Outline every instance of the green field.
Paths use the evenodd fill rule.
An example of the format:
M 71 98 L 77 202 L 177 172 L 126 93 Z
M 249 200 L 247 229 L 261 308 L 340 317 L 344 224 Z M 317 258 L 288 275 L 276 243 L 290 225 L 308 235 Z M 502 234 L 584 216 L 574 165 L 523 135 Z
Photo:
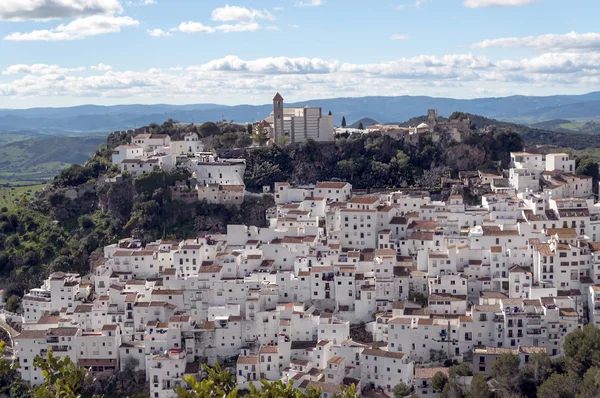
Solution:
M 0 208 L 4 207 L 11 208 L 21 201 L 24 197 L 30 200 L 35 198 L 35 193 L 40 191 L 44 188 L 48 186 L 48 184 L 37 184 L 35 185 L 4 185 L 0 186 Z

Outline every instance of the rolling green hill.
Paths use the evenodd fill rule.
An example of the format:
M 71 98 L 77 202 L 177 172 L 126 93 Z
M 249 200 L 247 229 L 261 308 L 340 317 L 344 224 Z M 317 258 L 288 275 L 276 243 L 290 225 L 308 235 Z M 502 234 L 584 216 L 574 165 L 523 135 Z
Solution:
M 600 122 L 588 121 L 582 121 L 582 122 L 563 119 L 556 119 L 543 122 L 533 124 L 532 127 L 564 133 L 596 134 L 600 134 Z
M 83 164 L 105 140 L 103 137 L 49 137 L 45 138 L 33 138 L 4 144 L 0 144 L 0 183 L 17 182 L 27 181 L 32 182 L 51 180 L 61 169 L 72 164 Z

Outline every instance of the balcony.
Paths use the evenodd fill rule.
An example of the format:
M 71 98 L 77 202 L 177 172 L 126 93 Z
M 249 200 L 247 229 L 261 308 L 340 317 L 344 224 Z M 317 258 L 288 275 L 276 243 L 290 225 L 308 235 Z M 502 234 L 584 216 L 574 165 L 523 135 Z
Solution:
M 527 330 L 526 333 L 528 335 L 540 335 L 542 334 L 542 330 L 540 329 L 530 329 L 532 330 Z
M 58 343 L 59 342 L 59 338 L 57 337 L 49 337 L 46 339 L 46 343 L 50 344 L 54 343 Z
M 52 350 L 55 352 L 67 352 L 69 349 L 69 347 L 65 345 L 60 345 L 62 346 L 51 346 Z

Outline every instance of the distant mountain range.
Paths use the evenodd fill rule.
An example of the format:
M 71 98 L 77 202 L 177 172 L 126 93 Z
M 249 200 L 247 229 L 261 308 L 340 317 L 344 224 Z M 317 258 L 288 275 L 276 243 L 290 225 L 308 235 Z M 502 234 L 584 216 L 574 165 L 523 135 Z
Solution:
M 600 120 L 600 92 L 594 92 L 582 95 L 560 95 L 540 97 L 532 96 L 515 96 L 496 98 L 482 98 L 466 100 L 418 96 L 341 98 L 314 100 L 285 104 L 289 106 L 321 106 L 324 112 L 332 111 L 337 125 L 344 115 L 349 125 L 362 118 L 369 118 L 383 122 L 403 122 L 416 115 L 425 115 L 428 109 L 438 109 L 440 116 L 448 116 L 455 111 L 470 113 L 500 120 L 528 124 L 537 123 L 555 119 L 566 119 L 574 121 Z M 31 130 L 41 133 L 57 135 L 74 135 L 106 132 L 143 126 L 153 122 L 160 123 L 170 118 L 183 122 L 192 122 L 199 124 L 206 121 L 231 120 L 242 123 L 258 121 L 268 116 L 272 105 L 247 105 L 227 106 L 215 104 L 175 105 L 156 105 L 129 105 L 101 106 L 89 105 L 60 108 L 35 108 L 20 110 L 0 109 L 0 130 L 10 131 Z

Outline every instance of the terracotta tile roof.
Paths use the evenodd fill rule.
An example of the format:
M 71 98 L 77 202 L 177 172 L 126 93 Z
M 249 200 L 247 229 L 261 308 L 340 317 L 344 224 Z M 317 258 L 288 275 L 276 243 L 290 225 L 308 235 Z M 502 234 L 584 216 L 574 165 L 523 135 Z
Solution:
M 342 364 L 340 363 L 344 362 L 344 358 L 339 356 L 334 356 L 328 360 L 327 363 Z
M 484 226 L 482 227 L 483 235 L 486 236 L 519 236 L 519 234 L 517 230 L 501 230 L 500 227 L 496 226 Z
M 407 223 L 407 219 L 404 217 L 397 216 L 392 218 L 389 224 L 394 225 L 406 225 Z
M 156 289 L 152 291 L 152 295 L 183 295 L 183 290 L 169 289 Z
M 257 365 L 259 362 L 259 357 L 257 356 L 239 356 L 237 361 L 237 365 Z
M 386 357 L 399 359 L 403 358 L 406 354 L 399 352 L 392 352 L 386 351 L 379 349 L 365 349 L 362 351 L 362 355 L 368 355 L 380 357 Z
M 413 232 L 408 239 L 413 240 L 429 241 L 433 241 L 433 232 Z
M 437 222 L 435 221 L 421 220 L 417 220 L 413 221 L 409 224 L 408 229 L 411 229 L 417 231 L 423 231 L 421 230 L 430 231 L 435 230 L 437 227 Z
M 402 325 L 402 324 L 406 325 L 410 325 L 412 322 L 411 318 L 394 318 L 390 320 L 389 319 L 388 324 L 398 324 Z
M 75 313 L 91 313 L 93 309 L 93 305 L 89 304 L 82 304 L 75 307 L 74 312 Z
M 545 230 L 547 236 L 552 236 L 556 235 L 560 238 L 567 239 L 573 239 L 577 238 L 577 233 L 575 229 L 571 228 L 549 228 Z
M 278 353 L 278 346 L 273 345 L 270 345 L 266 346 L 262 346 L 259 351 L 259 354 L 273 354 Z
M 379 201 L 379 198 L 373 197 L 365 197 L 359 196 L 361 197 L 354 197 L 348 201 L 348 203 L 359 204 L 374 204 Z
M 201 273 L 217 273 L 221 271 L 222 267 L 223 266 L 215 265 L 201 265 L 198 272 Z
M 333 189 L 341 189 L 345 187 L 349 183 L 345 182 L 341 182 L 326 181 L 322 182 L 317 182 L 316 187 L 316 188 Z
M 436 373 L 440 372 L 444 374 L 445 376 L 449 376 L 449 368 L 441 367 L 433 367 L 431 368 L 415 368 L 415 376 L 414 374 L 415 379 L 432 379 Z
M 102 328 L 101 330 L 104 331 L 113 331 L 117 329 L 118 325 L 114 324 L 105 324 Z

